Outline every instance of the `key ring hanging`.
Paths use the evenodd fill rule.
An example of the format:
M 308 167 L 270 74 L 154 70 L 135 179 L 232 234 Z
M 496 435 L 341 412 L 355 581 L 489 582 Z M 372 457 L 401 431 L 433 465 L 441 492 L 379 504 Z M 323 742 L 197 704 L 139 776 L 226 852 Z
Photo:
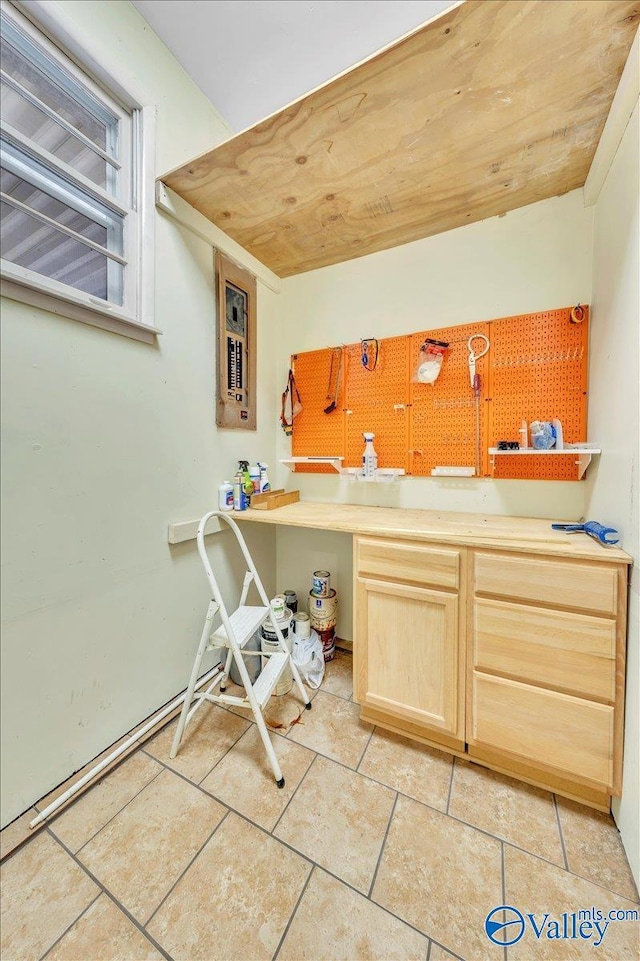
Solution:
M 468 341 L 469 360 L 468 358 L 471 388 L 474 388 L 474 380 L 476 373 L 476 362 L 488 352 L 490 344 L 489 339 L 486 335 L 479 333 L 471 335 Z M 481 340 L 484 344 L 484 348 L 478 353 L 475 352 L 473 348 L 473 340 Z
M 361 340 L 361 361 L 363 368 L 369 371 L 374 371 L 377 365 L 379 348 L 378 340 L 374 338 L 366 338 Z

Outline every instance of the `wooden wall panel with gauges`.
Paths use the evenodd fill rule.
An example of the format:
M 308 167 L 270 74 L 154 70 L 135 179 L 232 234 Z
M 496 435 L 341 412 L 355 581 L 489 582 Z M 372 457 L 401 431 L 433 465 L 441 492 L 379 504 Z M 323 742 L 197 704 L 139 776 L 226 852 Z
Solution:
M 254 276 L 217 252 L 215 253 L 218 324 L 218 340 L 216 356 L 216 378 L 217 386 L 216 423 L 218 427 L 255 430 L 257 425 L 256 406 L 256 281 Z

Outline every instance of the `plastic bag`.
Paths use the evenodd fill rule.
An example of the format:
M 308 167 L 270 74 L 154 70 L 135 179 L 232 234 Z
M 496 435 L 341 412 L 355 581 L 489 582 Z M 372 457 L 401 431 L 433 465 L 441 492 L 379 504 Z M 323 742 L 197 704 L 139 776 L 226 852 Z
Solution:
M 292 658 L 303 680 L 313 689 L 319 688 L 323 680 L 325 668 L 324 655 L 322 642 L 318 634 L 312 629 L 308 638 L 299 638 L 293 633 Z
M 539 450 L 548 450 L 554 447 L 556 443 L 556 428 L 549 422 L 534 421 L 530 425 L 531 438 L 532 448 Z
M 438 341 L 427 338 L 423 343 L 420 349 L 418 366 L 413 379 L 415 382 L 432 384 L 436 381 L 440 373 L 444 357 L 449 348 L 449 343 Z

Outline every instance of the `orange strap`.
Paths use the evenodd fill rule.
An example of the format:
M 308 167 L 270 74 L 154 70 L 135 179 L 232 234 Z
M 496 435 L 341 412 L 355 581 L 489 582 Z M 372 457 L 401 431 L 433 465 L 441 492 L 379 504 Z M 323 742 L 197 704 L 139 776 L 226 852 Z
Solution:
M 301 398 L 295 382 L 295 378 L 291 369 L 289 369 L 287 385 L 282 395 L 280 420 L 282 428 L 286 436 L 291 436 L 293 432 L 293 419 L 301 408 Z M 289 401 L 291 411 L 287 411 L 287 401 Z M 290 419 L 287 417 L 290 413 Z

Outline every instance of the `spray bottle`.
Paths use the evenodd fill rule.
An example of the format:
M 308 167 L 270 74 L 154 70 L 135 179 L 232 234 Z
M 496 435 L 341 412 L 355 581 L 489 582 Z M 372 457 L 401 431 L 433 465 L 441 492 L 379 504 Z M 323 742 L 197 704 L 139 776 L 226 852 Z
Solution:
M 260 494 L 270 490 L 270 483 L 267 474 L 267 464 L 258 462 L 258 465 L 260 469 Z
M 362 434 L 365 441 L 365 446 L 362 457 L 362 463 L 361 476 L 366 479 L 374 479 L 376 475 L 377 465 L 377 455 L 373 446 L 374 433 L 366 432 Z
M 239 460 L 239 471 L 242 476 L 242 485 L 244 496 L 244 506 L 246 509 L 249 505 L 251 496 L 253 492 L 253 482 L 250 475 L 249 468 L 249 462 L 245 460 Z

